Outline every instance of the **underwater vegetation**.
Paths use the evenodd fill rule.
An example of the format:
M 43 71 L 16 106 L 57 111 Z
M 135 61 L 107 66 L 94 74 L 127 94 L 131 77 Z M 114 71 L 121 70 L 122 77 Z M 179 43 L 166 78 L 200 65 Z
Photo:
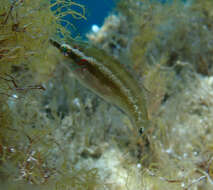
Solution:
M 151 142 L 154 149 L 152 153 L 157 154 L 151 158 L 159 160 L 154 162 L 154 167 L 160 169 L 156 172 L 162 177 L 162 172 L 166 172 L 166 176 L 171 175 L 170 178 L 177 174 L 176 179 L 181 179 L 185 175 L 184 180 L 169 182 L 168 177 L 161 180 L 169 183 L 173 183 L 173 188 L 179 183 L 178 189 L 212 189 L 211 166 L 212 150 L 206 147 L 211 146 L 212 142 L 207 136 L 212 136 L 212 129 L 211 118 L 208 116 L 212 111 L 211 103 L 212 65 L 212 28 L 210 23 L 212 22 L 212 1 L 195 1 L 197 0 L 184 3 L 180 1 L 174 1 L 169 4 L 162 4 L 156 1 L 146 1 L 134 3 L 131 1 L 121 2 L 119 6 L 120 10 L 139 26 L 134 28 L 136 35 L 132 38 L 130 48 L 130 54 L 133 66 L 136 72 L 144 77 L 144 85 L 151 93 L 148 94 L 148 112 L 154 124 L 152 138 Z M 168 152 L 169 159 L 161 155 L 157 155 L 161 152 Z M 168 189 L 172 188 L 160 186 L 158 189 Z M 200 168 L 200 161 L 205 163 Z M 136 10 L 140 16 L 135 17 Z M 179 171 L 176 167 L 181 168 L 184 172 Z M 124 8 L 130 4 L 129 9 Z M 159 143 L 155 142 L 159 138 Z M 154 146 L 158 146 L 157 151 Z M 164 165 L 167 169 L 163 169 Z
M 104 63 L 118 60 L 121 64 L 114 69 L 112 64 L 106 68 L 114 71 L 120 80 L 133 86 L 133 81 L 137 80 L 138 86 L 134 93 L 143 94 L 143 101 L 146 106 L 141 105 L 143 112 L 147 112 L 151 125 L 146 133 L 149 144 L 145 143 L 133 126 L 128 117 L 116 107 L 109 104 L 82 86 L 74 77 L 63 55 L 49 43 L 50 39 L 59 39 L 70 46 L 81 46 L 81 42 L 70 40 L 70 33 L 67 29 L 74 28 L 70 22 L 64 28 L 61 24 L 68 13 L 76 19 L 85 19 L 85 7 L 73 1 L 56 0 L 51 2 L 46 0 L 17 0 L 11 1 L 1 0 L 0 11 L 0 189 L 13 190 L 19 189 L 90 190 L 108 189 L 113 190 L 141 190 L 145 189 L 204 190 L 212 189 L 213 183 L 213 140 L 213 128 L 212 124 L 213 104 L 212 52 L 213 48 L 212 26 L 213 20 L 213 2 L 209 0 L 194 0 L 183 2 L 178 0 L 163 4 L 157 1 L 139 0 L 130 0 L 120 1 L 117 6 L 118 15 L 109 15 L 99 33 L 89 33 L 83 58 L 88 60 L 87 53 L 91 59 Z M 89 71 L 94 72 L 98 68 L 84 62 L 78 62 L 80 66 L 86 66 Z M 124 68 L 134 80 L 120 73 Z M 96 75 L 102 83 L 106 83 L 104 76 Z M 73 10 L 71 6 L 79 6 L 80 13 Z M 91 49 L 93 45 L 102 50 Z M 120 96 L 123 102 L 127 99 Z M 118 94 L 115 88 L 113 94 Z M 79 74 L 82 70 L 75 70 Z M 113 95 L 112 102 L 116 99 Z
M 57 2 L 51 5 L 49 1 L 41 0 L 13 0 L 15 1 L 2 0 L 0 8 L 0 189 L 48 189 L 64 189 L 68 187 L 72 187 L 78 189 L 93 189 L 93 186 L 98 186 L 98 174 L 94 169 L 78 168 L 73 168 L 72 164 L 68 160 L 63 152 L 66 148 L 61 146 L 55 139 L 55 134 L 61 122 L 58 115 L 51 120 L 46 115 L 42 110 L 41 104 L 42 100 L 41 96 L 46 90 L 44 83 L 52 76 L 57 63 L 52 57 L 56 54 L 49 46 L 49 37 L 59 33 L 64 35 L 69 32 L 64 29 L 60 24 L 63 15 L 57 15 L 57 8 L 51 12 L 51 7 L 56 5 Z M 63 5 L 69 6 L 73 4 L 78 5 L 71 1 L 63 1 L 58 1 L 58 9 Z M 76 13 L 70 10 L 65 13 L 84 17 L 84 15 Z M 54 160 L 60 155 L 60 160 Z

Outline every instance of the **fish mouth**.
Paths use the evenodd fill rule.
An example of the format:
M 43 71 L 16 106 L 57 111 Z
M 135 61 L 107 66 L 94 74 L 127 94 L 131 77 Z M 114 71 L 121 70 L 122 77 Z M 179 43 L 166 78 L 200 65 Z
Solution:
M 62 51 L 62 48 L 60 43 L 55 40 L 51 38 L 50 37 L 49 41 L 51 44 Z
M 69 57 L 74 58 L 73 55 L 77 54 L 74 52 L 73 51 L 74 48 L 73 48 L 67 44 L 64 43 L 62 44 L 55 40 L 51 38 L 50 37 L 49 41 L 52 45 L 58 49 L 66 56 L 71 56 Z

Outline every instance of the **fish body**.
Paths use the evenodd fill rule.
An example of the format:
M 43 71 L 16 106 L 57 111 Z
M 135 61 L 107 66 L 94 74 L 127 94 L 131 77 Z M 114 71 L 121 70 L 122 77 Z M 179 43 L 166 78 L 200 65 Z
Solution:
M 53 40 L 49 41 L 62 52 L 63 52 L 67 60 L 71 65 L 74 76 L 85 86 L 108 102 L 113 104 L 117 106 L 125 112 L 129 117 L 135 126 L 138 130 L 143 131 L 149 124 L 146 102 L 146 98 L 144 93 L 140 87 L 138 83 L 134 78 L 128 71 L 119 61 L 112 57 L 106 54 L 106 52 L 100 49 L 93 47 L 85 48 L 80 50 L 69 45 L 65 44 L 61 44 Z

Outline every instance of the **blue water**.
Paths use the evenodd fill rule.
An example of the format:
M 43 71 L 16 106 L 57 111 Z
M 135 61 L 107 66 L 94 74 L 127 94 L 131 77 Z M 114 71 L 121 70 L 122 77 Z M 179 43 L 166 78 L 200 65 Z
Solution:
M 103 25 L 105 17 L 106 18 L 113 11 L 116 4 L 119 0 L 77 0 L 73 1 L 76 2 L 82 5 L 84 5 L 86 12 L 85 17 L 86 15 L 86 19 L 76 19 L 71 16 L 73 15 L 68 15 L 64 17 L 64 19 L 75 26 L 75 28 L 68 25 L 67 30 L 71 31 L 72 37 L 81 36 L 79 37 L 85 38 L 85 34 L 91 31 L 92 25 L 96 25 L 100 27 Z M 156 1 L 160 2 L 164 4 L 167 3 L 171 3 L 175 0 L 149 0 L 152 2 L 156 2 Z M 82 9 L 77 6 L 73 6 L 72 9 L 77 11 L 82 13 Z M 65 22 L 60 23 L 64 26 L 68 23 Z M 182 0 L 181 1 L 185 2 L 188 0 Z M 52 0 L 53 2 L 58 0 Z
M 85 6 L 86 12 L 86 20 L 84 19 L 75 19 L 70 15 L 68 15 L 65 19 L 71 23 L 76 27 L 76 29 L 72 28 L 68 28 L 70 29 L 73 37 L 78 36 L 84 37 L 87 32 L 91 30 L 92 25 L 98 25 L 100 28 L 104 22 L 104 19 L 112 12 L 114 7 L 115 7 L 116 1 L 117 0 L 76 0 L 78 1 L 75 0 L 75 2 L 79 3 Z M 81 12 L 82 10 L 78 8 L 80 7 L 75 7 L 76 10 Z M 65 25 L 65 23 L 62 23 L 62 25 Z

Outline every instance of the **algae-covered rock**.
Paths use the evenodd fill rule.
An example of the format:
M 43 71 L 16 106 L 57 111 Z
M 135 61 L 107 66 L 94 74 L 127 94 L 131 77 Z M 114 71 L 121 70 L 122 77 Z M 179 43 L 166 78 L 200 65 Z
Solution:
M 55 0 L 51 2 L 44 0 L 17 0 L 12 1 L 2 0 L 0 7 L 0 187 L 7 190 L 18 189 L 97 190 L 107 189 L 114 190 L 131 190 L 154 189 L 165 190 L 212 189 L 213 180 L 212 149 L 213 132 L 212 127 L 212 97 L 213 93 L 212 66 L 212 38 L 213 4 L 211 0 L 202 1 L 198 0 L 184 2 L 178 1 L 162 4 L 157 1 L 126 0 L 118 2 L 118 14 L 109 15 L 99 32 L 87 34 L 90 40 L 87 45 L 94 44 L 105 49 L 109 57 L 115 57 L 132 73 L 144 92 L 146 99 L 148 115 L 152 124 L 146 134 L 148 139 L 145 143 L 124 113 L 87 90 L 76 81 L 57 49 L 49 45 L 49 38 L 57 38 L 64 42 L 69 43 L 70 33 L 66 29 L 73 26 L 63 28 L 60 24 L 66 14 L 70 14 L 77 18 L 81 17 L 85 19 L 85 7 L 72 1 Z M 80 14 L 71 10 L 72 4 L 80 8 Z M 65 12 L 61 11 L 64 7 L 68 7 Z M 56 35 L 60 34 L 61 38 Z

